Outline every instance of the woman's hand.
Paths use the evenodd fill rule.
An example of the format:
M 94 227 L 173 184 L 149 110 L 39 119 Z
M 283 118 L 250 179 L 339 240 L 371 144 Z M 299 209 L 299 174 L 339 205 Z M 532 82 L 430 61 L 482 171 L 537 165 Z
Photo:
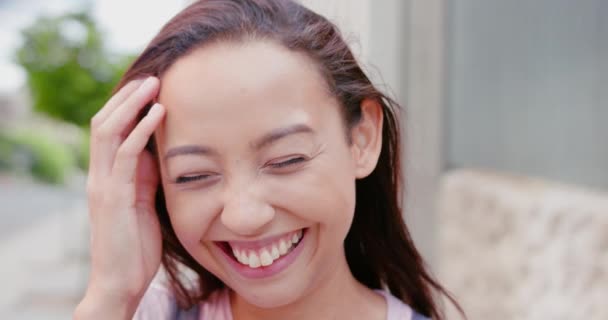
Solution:
M 159 175 L 155 160 L 149 152 L 144 150 L 147 142 L 165 115 L 165 109 L 161 104 L 155 104 L 141 121 L 137 123 L 137 117 L 143 107 L 157 96 L 159 89 L 159 79 L 151 77 L 144 80 L 133 80 L 118 91 L 93 118 L 91 124 L 91 156 L 87 188 L 91 235 L 91 272 L 86 295 L 75 312 L 77 317 L 88 318 L 100 316 L 106 319 L 131 318 L 141 298 L 160 266 L 161 252 L 161 233 L 155 210 L 155 193 L 159 183 Z

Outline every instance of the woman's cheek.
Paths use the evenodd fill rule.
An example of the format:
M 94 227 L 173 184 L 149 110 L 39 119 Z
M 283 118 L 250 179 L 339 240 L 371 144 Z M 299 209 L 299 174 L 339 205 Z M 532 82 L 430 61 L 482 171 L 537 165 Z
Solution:
M 206 196 L 197 195 L 195 192 L 184 195 L 180 195 L 167 202 L 169 214 L 173 228 L 179 240 L 185 248 L 193 248 L 199 245 L 201 240 L 204 236 L 212 221 L 214 216 L 213 201 Z
M 351 219 L 354 211 L 355 196 L 354 181 L 340 172 L 329 170 L 323 170 L 322 166 L 307 168 L 301 172 L 286 176 L 269 177 L 267 191 L 272 200 L 274 206 L 284 209 L 302 219 L 323 224 L 331 224 L 340 223 L 346 219 Z

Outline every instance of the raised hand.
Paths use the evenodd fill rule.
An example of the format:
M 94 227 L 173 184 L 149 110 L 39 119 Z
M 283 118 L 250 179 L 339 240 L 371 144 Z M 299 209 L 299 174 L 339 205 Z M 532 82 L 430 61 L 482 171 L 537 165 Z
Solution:
M 143 149 L 166 113 L 164 107 L 155 103 L 139 123 L 137 117 L 143 108 L 158 95 L 159 81 L 156 77 L 132 81 L 119 90 L 93 118 L 91 124 L 91 156 L 87 188 L 91 234 L 91 271 L 87 292 L 76 311 L 75 316 L 79 318 L 117 318 L 130 319 L 146 289 L 160 266 L 161 250 L 161 234 L 154 203 L 155 193 L 159 183 L 159 173 L 153 155 Z

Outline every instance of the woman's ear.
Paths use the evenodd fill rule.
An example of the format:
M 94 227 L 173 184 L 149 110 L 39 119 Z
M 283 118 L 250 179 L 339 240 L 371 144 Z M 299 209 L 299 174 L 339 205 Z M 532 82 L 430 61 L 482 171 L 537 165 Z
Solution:
M 351 150 L 355 167 L 355 176 L 359 179 L 367 177 L 375 169 L 380 153 L 382 145 L 382 136 L 383 116 L 382 107 L 378 101 L 374 99 L 364 99 L 361 103 L 361 120 L 351 129 L 351 140 L 352 138 Z

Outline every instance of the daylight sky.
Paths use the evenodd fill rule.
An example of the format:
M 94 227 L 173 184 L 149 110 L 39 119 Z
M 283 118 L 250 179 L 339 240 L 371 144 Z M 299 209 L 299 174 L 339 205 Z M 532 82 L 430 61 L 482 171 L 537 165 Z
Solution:
M 25 81 L 25 75 L 18 65 L 13 62 L 12 55 L 21 42 L 19 30 L 33 22 L 38 15 L 57 15 L 88 6 L 92 8 L 93 15 L 102 29 L 106 34 L 106 38 L 110 51 L 136 52 L 142 49 L 161 27 L 186 4 L 188 0 L 167 0 L 157 1 L 135 0 L 0 0 L 0 95 L 10 94 L 22 86 Z

